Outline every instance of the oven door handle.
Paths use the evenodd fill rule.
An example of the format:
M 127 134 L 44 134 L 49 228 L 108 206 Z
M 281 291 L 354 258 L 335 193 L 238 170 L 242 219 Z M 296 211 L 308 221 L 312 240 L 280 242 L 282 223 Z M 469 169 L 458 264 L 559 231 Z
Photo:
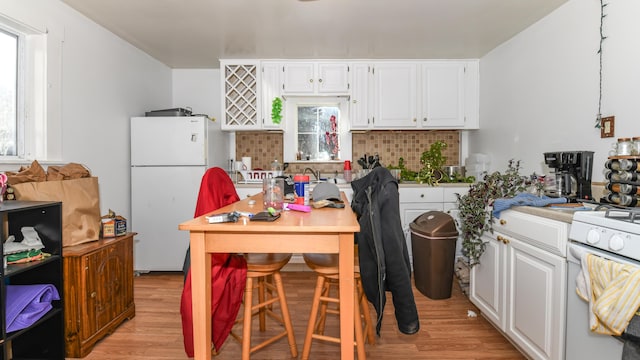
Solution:
M 570 244 L 569 247 L 569 254 L 579 262 L 581 261 L 583 257 L 588 251 L 582 246 L 574 244 Z

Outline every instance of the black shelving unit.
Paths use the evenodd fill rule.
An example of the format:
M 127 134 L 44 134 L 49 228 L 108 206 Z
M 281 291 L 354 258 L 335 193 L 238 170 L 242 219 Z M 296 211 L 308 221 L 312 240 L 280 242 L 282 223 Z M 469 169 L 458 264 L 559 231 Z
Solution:
M 1 270 L 0 297 L 1 301 L 0 312 L 1 339 L 2 351 L 0 355 L 0 360 L 41 359 L 54 359 L 59 360 L 65 358 L 64 341 L 64 323 L 62 255 L 62 214 L 60 202 L 29 201 L 5 201 L 0 204 L 0 237 L 4 243 L 10 234 L 15 236 L 15 241 L 19 242 L 23 241 L 22 227 L 34 227 L 45 247 L 42 251 L 52 255 L 44 259 L 27 263 L 9 265 Z M 61 299 L 52 301 L 53 308 L 32 325 L 23 329 L 7 333 L 6 318 L 6 285 L 26 285 L 28 284 L 51 284 L 55 286 Z M 0 248 L 0 252 L 4 258 L 4 248 Z

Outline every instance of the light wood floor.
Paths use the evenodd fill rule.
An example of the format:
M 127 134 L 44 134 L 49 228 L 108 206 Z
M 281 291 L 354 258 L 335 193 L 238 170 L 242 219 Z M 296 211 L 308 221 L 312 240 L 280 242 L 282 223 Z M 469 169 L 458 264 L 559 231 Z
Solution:
M 482 317 L 468 317 L 468 309 L 480 313 L 468 300 L 455 282 L 452 297 L 444 300 L 431 300 L 414 289 L 421 322 L 421 330 L 415 335 L 404 335 L 397 330 L 390 293 L 388 293 L 381 334 L 375 345 L 367 345 L 367 359 L 526 359 L 509 342 Z M 181 273 L 152 273 L 135 277 L 135 291 L 136 317 L 124 323 L 112 334 L 99 342 L 85 360 L 174 360 L 187 359 L 183 349 L 181 322 L 179 307 L 183 278 Z M 283 272 L 283 279 L 294 325 L 299 352 L 301 353 L 315 280 L 313 272 Z M 252 359 L 276 359 L 291 358 L 285 338 L 263 350 L 253 354 Z M 311 351 L 311 359 L 335 360 L 339 358 L 339 345 L 314 341 Z M 240 345 L 230 336 L 223 346 L 219 355 L 213 359 L 240 359 Z M 327 329 L 338 328 L 337 320 L 327 322 Z M 253 337 L 261 333 L 255 328 Z M 371 306 L 371 313 L 375 318 L 375 312 Z

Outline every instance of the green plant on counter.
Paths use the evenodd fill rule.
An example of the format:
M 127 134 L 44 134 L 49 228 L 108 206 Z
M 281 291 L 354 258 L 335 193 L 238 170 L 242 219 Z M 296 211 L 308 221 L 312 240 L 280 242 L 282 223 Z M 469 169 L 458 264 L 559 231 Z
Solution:
M 441 180 L 438 182 L 445 183 L 474 183 L 475 181 L 475 176 L 469 176 L 465 177 L 457 173 L 454 173 L 452 177 L 443 176 Z
M 387 166 L 388 169 L 399 169 L 400 171 L 400 180 L 409 181 L 415 181 L 416 175 L 417 173 L 406 168 L 405 163 L 404 157 L 400 157 L 399 159 L 398 166 L 394 166 L 393 164 Z
M 481 236 L 487 231 L 493 234 L 493 224 L 494 220 L 491 206 L 495 199 L 513 197 L 518 193 L 525 190 L 527 177 L 519 175 L 520 161 L 509 160 L 508 169 L 503 173 L 497 172 L 485 175 L 483 179 L 471 185 L 467 194 L 463 195 L 456 194 L 459 213 L 459 226 L 461 233 L 463 254 L 468 257 L 469 265 L 474 266 L 479 263 L 479 259 L 485 249 L 486 243 Z
M 446 157 L 442 155 L 442 150 L 448 146 L 445 142 L 438 140 L 430 145 L 430 149 L 421 153 L 420 162 L 424 167 L 418 172 L 417 178 L 419 183 L 425 183 L 429 185 L 437 185 L 438 183 L 443 177 L 442 167 L 446 161 Z
M 280 124 L 282 119 L 282 100 L 280 97 L 276 97 L 272 102 L 272 110 L 271 114 L 272 122 L 275 124 Z

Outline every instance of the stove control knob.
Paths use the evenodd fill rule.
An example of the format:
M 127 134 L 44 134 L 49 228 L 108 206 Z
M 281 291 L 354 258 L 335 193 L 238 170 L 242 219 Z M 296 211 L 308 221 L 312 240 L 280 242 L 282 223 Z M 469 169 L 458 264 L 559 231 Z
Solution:
M 624 247 L 624 241 L 623 237 L 619 234 L 615 234 L 610 238 L 609 243 L 609 248 L 614 251 L 619 251 L 623 249 Z
M 588 244 L 597 244 L 600 240 L 600 235 L 597 229 L 590 229 L 587 234 L 587 236 L 586 240 Z

